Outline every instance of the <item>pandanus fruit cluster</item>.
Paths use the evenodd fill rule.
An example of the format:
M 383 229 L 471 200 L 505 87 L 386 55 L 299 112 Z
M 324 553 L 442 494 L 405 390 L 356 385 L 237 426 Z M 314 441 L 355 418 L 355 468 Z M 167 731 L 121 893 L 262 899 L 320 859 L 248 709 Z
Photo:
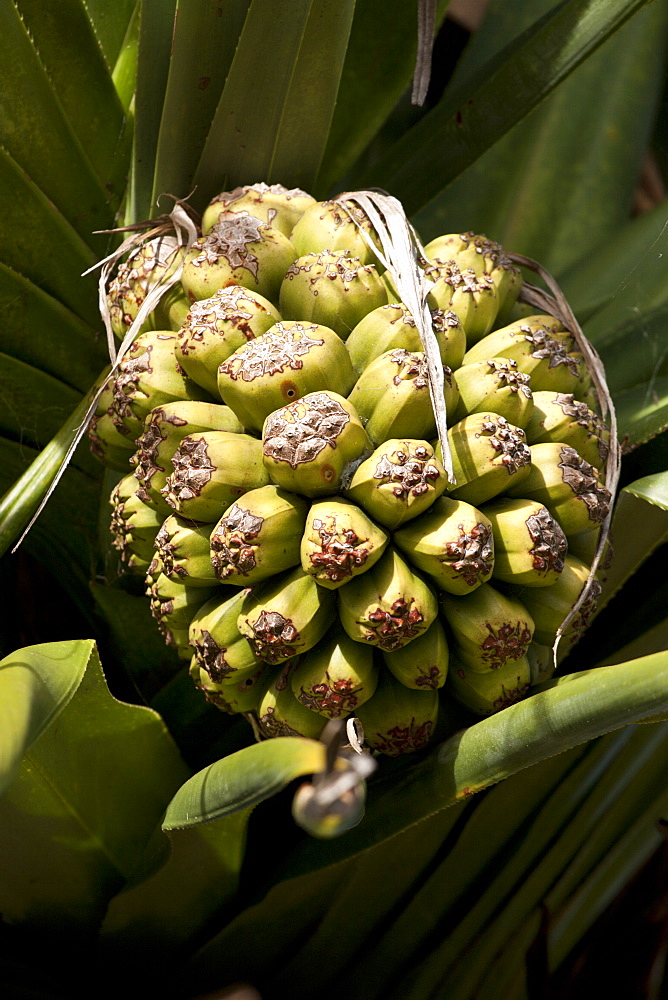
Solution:
M 367 216 L 354 201 L 316 201 L 301 190 L 255 184 L 216 196 L 203 215 L 201 234 L 185 255 L 180 279 L 161 298 L 105 388 L 89 430 L 94 454 L 126 474 L 112 492 L 112 533 L 127 571 L 144 575 L 152 613 L 167 642 L 189 663 L 192 680 L 210 702 L 227 713 L 251 713 L 263 736 L 319 736 L 328 719 L 359 718 L 369 747 L 391 756 L 417 750 L 429 742 L 443 699 L 457 701 L 479 716 L 494 713 L 522 698 L 552 672 L 554 637 L 587 586 L 587 597 L 565 629 L 559 655 L 564 656 L 585 628 L 600 586 L 587 578 L 612 499 L 603 474 L 610 440 L 578 341 L 560 320 L 519 303 L 522 274 L 497 243 L 474 233 L 446 235 L 427 244 L 419 263 L 429 283 L 428 307 L 440 357 L 453 477 L 447 474 L 430 391 L 429 369 L 418 326 L 376 253 L 381 244 Z M 132 251 L 109 287 L 108 306 L 115 334 L 124 337 L 152 287 L 184 258 L 175 239 L 162 236 Z

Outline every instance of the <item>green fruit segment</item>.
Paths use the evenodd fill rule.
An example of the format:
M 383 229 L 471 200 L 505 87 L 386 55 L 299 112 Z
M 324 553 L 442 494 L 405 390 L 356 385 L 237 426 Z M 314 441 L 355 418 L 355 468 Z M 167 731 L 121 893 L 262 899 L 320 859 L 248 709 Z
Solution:
M 506 492 L 511 496 L 520 496 L 535 500 L 545 505 L 561 526 L 566 535 L 575 534 L 595 528 L 604 521 L 610 509 L 612 496 L 599 480 L 597 469 L 588 464 L 572 447 L 559 443 L 540 443 L 531 447 L 532 463 L 528 476 L 517 486 L 511 485 Z
M 132 571 L 141 570 L 141 562 L 152 560 L 155 538 L 161 526 L 162 518 L 151 508 L 143 502 L 137 494 L 137 482 L 134 475 L 130 474 L 122 479 L 112 491 L 110 498 L 112 509 L 110 528 L 113 538 L 112 544 L 119 552 L 122 560 Z M 136 558 L 130 563 L 132 556 Z
M 267 687 L 271 682 L 271 672 L 263 665 L 255 667 L 254 672 L 241 678 L 219 681 L 213 681 L 208 672 L 201 667 L 197 659 L 193 656 L 190 667 L 190 675 L 196 687 L 202 691 L 207 701 L 228 714 L 256 712 Z
M 429 512 L 394 533 L 394 542 L 417 568 L 429 575 L 438 588 L 449 593 L 462 596 L 470 593 L 491 577 L 494 566 L 495 555 L 490 521 L 484 514 L 468 503 L 442 496 Z
M 238 682 L 257 673 L 263 665 L 237 627 L 237 620 L 248 591 L 240 590 L 231 596 L 227 590 L 222 596 L 217 595 L 202 605 L 192 619 L 189 628 L 189 644 L 194 650 L 194 657 L 200 669 L 206 673 L 213 684 L 234 680 Z
M 444 629 L 437 618 L 426 631 L 409 645 L 392 652 L 382 651 L 384 664 L 401 684 L 409 689 L 420 690 L 439 689 L 445 684 L 449 661 L 449 651 Z
M 448 685 L 449 689 L 458 701 L 477 715 L 485 717 L 493 714 L 521 700 L 528 693 L 531 677 L 530 666 L 527 656 L 522 656 L 507 663 L 493 672 L 481 673 L 469 669 L 463 664 L 456 661 L 451 664 Z
M 532 616 L 535 623 L 535 639 L 538 643 L 552 647 L 556 638 L 557 631 L 578 599 L 587 581 L 589 574 L 589 566 L 574 556 L 567 554 L 563 570 L 558 581 L 549 588 L 512 588 Z M 564 655 L 570 645 L 576 643 L 587 627 L 596 607 L 596 603 L 601 591 L 601 584 L 595 578 L 588 596 L 574 618 L 564 632 L 564 639 L 558 650 Z
M 239 285 L 231 285 L 219 289 L 209 298 L 193 302 L 178 333 L 175 356 L 190 378 L 205 388 L 215 398 L 219 398 L 217 376 L 219 365 L 235 351 L 261 335 L 281 319 L 279 312 L 268 299 L 251 290 Z
M 271 484 L 248 492 L 242 498 L 227 509 L 211 533 L 211 562 L 213 571 L 222 582 L 246 586 L 256 583 L 298 564 L 300 559 L 300 539 L 305 526 L 308 509 L 307 503 L 297 495 L 288 493 Z
M 296 225 L 291 235 L 291 241 L 296 249 L 296 257 L 324 251 L 342 250 L 355 257 L 359 258 L 362 264 L 377 264 L 377 257 L 360 231 L 362 229 L 373 245 L 379 245 L 375 231 L 366 214 L 358 205 L 350 201 L 345 202 L 345 207 L 337 201 L 324 201 L 310 206 L 304 213 Z
M 309 710 L 327 718 L 337 718 L 356 713 L 358 708 L 374 694 L 378 681 L 378 668 L 374 663 L 373 650 L 353 640 L 337 631 L 326 638 L 301 658 L 291 677 L 292 690 L 296 698 Z
M 301 736 L 312 739 L 318 739 L 326 722 L 325 718 L 303 705 L 293 694 L 290 678 L 297 665 L 297 660 L 285 664 L 266 689 L 257 710 L 258 724 L 266 737 Z
M 564 561 L 568 548 L 567 539 L 559 524 L 544 506 L 537 502 L 523 499 L 500 499 L 484 506 L 482 511 L 490 521 L 493 533 L 495 556 L 493 578 L 506 582 L 519 583 L 533 587 L 546 587 L 557 582 L 564 566 Z
M 289 237 L 294 227 L 305 210 L 316 203 L 312 196 L 297 188 L 289 189 L 280 184 L 269 185 L 261 182 L 250 185 L 240 186 L 228 192 L 222 192 L 212 199 L 202 217 L 202 232 L 207 235 L 222 216 L 229 212 L 247 212 L 252 216 L 265 222 Z
M 185 437 L 172 458 L 173 471 L 168 478 L 162 493 L 170 506 L 184 518 L 203 523 L 215 523 L 234 500 L 248 491 L 268 484 L 268 477 L 262 462 L 262 446 L 258 440 L 247 435 L 220 431 L 214 431 Z
M 465 364 L 484 361 L 491 357 L 503 357 L 516 360 L 519 370 L 531 376 L 531 386 L 533 392 L 547 390 L 561 392 L 572 392 L 577 384 L 584 367 L 582 355 L 576 350 L 574 338 L 567 331 L 553 330 L 553 324 L 539 325 L 532 322 L 519 321 L 487 336 L 468 351 L 464 359 Z
M 312 497 L 328 495 L 338 492 L 344 478 L 354 462 L 373 449 L 354 408 L 346 399 L 332 391 L 314 392 L 270 414 L 265 421 L 263 429 L 263 459 L 268 474 L 275 483 L 285 489 Z
M 495 496 L 508 491 L 513 485 L 522 483 L 527 477 L 531 468 L 531 454 L 522 429 L 510 424 L 503 416 L 488 411 L 467 416 L 448 431 L 456 485 L 447 489 L 450 496 L 478 506 Z M 440 459 L 440 442 L 435 452 Z
M 526 427 L 527 439 L 531 445 L 546 442 L 561 442 L 574 448 L 585 461 L 599 470 L 604 469 L 609 450 L 610 432 L 598 416 L 584 403 L 578 401 L 572 393 L 538 392 L 534 398 L 534 411 Z
M 325 589 L 318 586 L 308 574 L 298 568 L 274 580 L 264 582 L 249 593 L 241 609 L 237 622 L 239 630 L 246 638 L 252 650 L 260 659 L 273 664 L 282 662 L 310 649 L 321 639 L 330 624 L 335 605 L 335 596 Z
M 286 270 L 298 255 L 286 236 L 266 223 L 244 212 L 224 212 L 208 234 L 198 239 L 187 254 L 181 277 L 182 286 L 191 301 L 210 298 L 218 289 L 231 285 L 242 285 L 271 300 L 275 300 Z
M 170 273 L 176 265 L 177 241 L 174 237 L 164 236 L 152 240 L 131 251 L 126 261 L 118 266 L 116 275 L 109 285 L 107 301 L 112 328 L 118 339 L 122 340 L 138 313 L 148 293 L 161 277 Z M 142 329 L 146 330 L 155 328 L 150 316 L 143 325 Z
M 358 710 L 357 715 L 364 728 L 365 740 L 371 748 L 389 756 L 393 756 L 418 751 L 426 745 L 431 737 L 437 720 L 439 699 L 436 690 L 411 690 L 402 685 L 387 671 L 382 674 L 375 695 Z
M 327 250 L 319 253 L 310 253 L 298 258 L 287 270 L 280 289 L 279 308 L 285 318 L 327 324 L 344 342 L 359 321 L 371 311 L 386 303 L 387 291 L 373 264 L 363 264 L 359 257 L 351 256 L 348 251 Z
M 497 670 L 508 662 L 517 660 L 525 655 L 534 634 L 534 622 L 526 607 L 515 598 L 504 595 L 489 584 L 483 584 L 467 597 L 459 597 L 443 594 L 441 599 L 444 614 L 456 644 L 456 654 L 465 666 L 475 671 L 483 672 Z
M 466 332 L 467 343 L 474 343 L 484 337 L 492 328 L 498 312 L 499 300 L 494 284 L 487 275 L 477 275 L 473 269 L 469 268 L 460 269 L 456 260 L 452 259 L 441 263 L 433 263 L 425 262 L 425 274 L 434 283 L 430 286 L 428 303 L 431 307 L 436 306 L 444 311 L 451 310 L 458 315 Z
M 525 428 L 532 414 L 534 405 L 529 376 L 518 370 L 516 362 L 510 359 L 500 358 L 491 358 L 485 361 L 466 365 L 457 371 L 457 383 L 459 390 L 459 402 L 454 412 L 454 419 L 459 420 L 475 412 L 491 411 L 503 416 L 513 425 Z
M 282 321 L 271 327 L 266 333 L 237 350 L 220 364 L 218 371 L 218 390 L 221 397 L 237 414 L 242 423 L 250 430 L 260 432 L 266 417 L 274 411 L 318 389 L 329 389 L 343 396 L 347 395 L 354 383 L 354 374 L 349 356 L 341 340 L 332 330 L 320 325 L 291 321 Z
M 513 264 L 499 243 L 489 239 L 485 235 L 467 232 L 462 234 L 444 235 L 430 242 L 425 248 L 425 254 L 428 259 L 440 263 L 453 257 L 462 269 L 472 268 L 477 275 L 485 275 L 492 281 L 496 288 L 499 301 L 499 319 L 508 314 L 516 302 L 522 287 L 521 271 Z
M 353 640 L 368 643 L 388 651 L 399 649 L 423 633 L 435 619 L 437 611 L 436 599 L 429 587 L 413 572 L 405 561 L 393 548 L 389 548 L 378 562 L 367 572 L 355 578 L 339 590 L 339 613 L 344 629 Z
M 120 433 L 134 439 L 141 433 L 144 419 L 152 409 L 169 402 L 181 400 L 208 400 L 209 396 L 204 389 L 186 377 L 175 357 L 176 334 L 171 331 L 154 331 L 139 335 L 129 348 L 119 367 L 113 386 L 113 404 L 114 422 Z
M 158 510 L 169 514 L 170 508 L 161 492 L 165 487 L 168 475 L 173 472 L 172 459 L 182 440 L 189 435 L 212 430 L 240 433 L 243 429 L 234 412 L 224 405 L 198 401 L 183 401 L 179 400 L 154 408 L 145 418 L 142 432 L 137 441 L 137 451 L 133 457 L 140 498 Z
M 369 570 L 379 560 L 388 542 L 388 534 L 371 521 L 362 510 L 351 502 L 342 498 L 322 500 L 313 504 L 308 514 L 300 548 L 302 569 L 314 577 L 318 584 L 329 589 L 339 588 L 353 578 Z
M 379 444 L 390 438 L 414 438 L 427 439 L 436 435 L 436 423 L 430 396 L 428 369 L 424 353 L 396 349 L 378 356 L 364 371 L 350 393 L 349 401 L 355 407 L 370 438 L 374 443 Z M 455 411 L 459 398 L 456 380 L 449 368 L 444 368 L 444 400 L 447 414 Z
M 358 466 L 345 492 L 348 497 L 363 508 L 377 522 L 392 529 L 424 512 L 446 490 L 447 476 L 431 445 L 427 441 L 406 439 L 393 439 L 384 442 L 369 458 Z
M 155 539 L 155 548 L 162 562 L 163 572 L 170 580 L 192 587 L 212 587 L 217 581 L 209 555 L 211 526 L 195 526 L 173 514 L 165 519 Z
M 360 375 L 373 360 L 388 351 L 400 348 L 413 352 L 422 352 L 424 348 L 415 321 L 406 307 L 400 303 L 391 303 L 372 310 L 355 327 L 345 342 L 356 372 Z M 466 349 L 466 334 L 458 316 L 451 310 L 431 309 L 432 326 L 438 345 L 443 365 L 455 369 L 460 368 Z

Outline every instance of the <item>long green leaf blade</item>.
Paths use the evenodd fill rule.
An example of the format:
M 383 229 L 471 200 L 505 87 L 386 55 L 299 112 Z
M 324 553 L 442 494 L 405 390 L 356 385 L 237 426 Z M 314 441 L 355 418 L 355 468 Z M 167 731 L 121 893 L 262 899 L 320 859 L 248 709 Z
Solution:
M 469 80 L 465 91 L 450 95 L 403 136 L 372 168 L 362 173 L 356 182 L 361 186 L 381 186 L 400 198 L 409 216 L 434 198 L 443 188 L 529 112 L 627 20 L 645 5 L 644 0 L 565 0 L 536 27 L 528 31 L 476 75 L 475 83 Z
M 83 4 L 86 10 L 101 49 L 104 54 L 109 69 L 113 68 L 119 54 L 127 28 L 138 0 L 83 0 Z
M 547 99 L 473 164 L 414 220 L 425 240 L 443 233 L 470 230 L 488 233 L 507 247 L 538 259 L 555 274 L 582 258 L 627 222 L 631 201 L 646 150 L 661 78 L 668 22 L 668 7 L 655 4 L 638 13 L 589 57 Z M 555 6 L 554 0 L 531 0 L 520 5 L 493 4 L 461 61 L 470 78 L 472 60 L 476 65 L 518 35 L 530 19 Z
M 126 118 L 82 0 L 16 0 L 20 15 L 26 26 L 48 74 L 49 80 L 67 120 L 97 175 L 115 205 L 119 203 L 124 192 L 130 153 L 130 135 Z M 70 173 L 77 171 L 73 161 L 69 166 Z
M 130 223 L 151 218 L 154 167 L 165 89 L 167 84 L 176 5 L 176 0 L 159 0 L 159 3 L 142 3 L 139 34 L 139 47 L 135 104 L 135 124 L 132 166 L 129 189 L 129 203 L 126 208 L 126 222 Z M 184 197 L 188 192 L 170 192 Z
M 0 140 L 5 149 L 63 214 L 82 238 L 87 239 L 91 231 L 108 227 L 113 220 L 113 203 L 104 182 L 108 179 L 97 176 L 80 141 L 66 117 L 60 101 L 26 29 L 13 3 L 0 4 L 0 88 L 4 94 L 12 94 L 12 100 L 3 102 L 0 112 Z
M 179 791 L 169 805 L 163 826 L 167 830 L 182 829 L 230 815 L 242 809 L 246 809 L 273 795 L 296 777 L 324 770 L 324 743 L 298 738 L 283 738 L 276 741 L 267 741 L 250 746 L 213 764 L 193 777 Z
M 58 299 L 95 329 L 100 324 L 95 277 L 79 278 L 83 271 L 95 263 L 95 254 L 44 194 L 25 174 L 4 150 L 0 149 L 0 258 L 9 266 Z
M 4 264 L 0 263 L 0 318 L 3 350 L 18 360 L 34 366 L 82 392 L 87 390 L 107 359 L 106 350 L 98 331 L 85 323 L 76 315 L 36 285 Z
M 560 276 L 559 283 L 580 321 L 584 322 L 605 309 L 607 314 L 600 321 L 600 331 L 633 317 L 633 311 L 640 303 L 643 308 L 651 309 L 664 303 L 668 294 L 665 278 L 666 259 L 668 255 L 668 199 L 622 227 L 589 254 Z
M 195 204 L 202 207 L 218 190 L 258 181 L 310 188 L 314 181 L 324 152 L 337 94 L 354 7 L 354 0 L 294 0 L 289 4 L 276 4 L 269 0 L 252 0 L 227 81 L 195 178 L 197 189 Z
M 157 143 L 152 204 L 157 207 L 159 197 L 165 191 L 184 198 L 191 191 L 195 172 L 224 86 L 246 16 L 250 0 L 211 4 L 194 4 L 178 0 L 170 65 Z
M 326 148 L 315 186 L 315 191 L 324 196 L 342 177 L 376 134 L 408 86 L 414 69 L 417 45 L 417 6 L 409 3 L 396 4 L 388 18 L 386 0 L 357 0 L 335 108 Z M 448 0 L 438 0 L 436 16 L 437 25 L 441 23 L 448 5 Z

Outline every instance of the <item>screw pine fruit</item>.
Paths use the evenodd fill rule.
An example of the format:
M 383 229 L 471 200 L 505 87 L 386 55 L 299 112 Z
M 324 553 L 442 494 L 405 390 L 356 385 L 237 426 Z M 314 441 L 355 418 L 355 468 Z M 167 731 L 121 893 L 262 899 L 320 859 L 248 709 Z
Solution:
M 592 407 L 591 383 L 575 339 L 556 317 L 516 309 L 522 276 L 499 245 L 476 233 L 446 235 L 428 244 L 420 263 L 431 286 L 428 302 L 444 375 L 445 401 L 455 481 L 448 481 L 430 398 L 428 366 L 416 324 L 375 252 L 381 242 L 355 202 L 318 202 L 303 191 L 259 183 L 216 195 L 203 217 L 203 234 L 186 255 L 182 278 L 154 312 L 108 385 L 90 427 L 92 449 L 98 458 L 126 474 L 112 494 L 112 529 L 126 572 L 145 575 L 152 613 L 206 698 L 224 712 L 252 713 L 263 736 L 318 735 L 327 719 L 360 716 L 370 747 L 389 756 L 420 750 L 434 734 L 444 698 L 480 716 L 495 713 L 523 697 L 551 672 L 546 651 L 585 586 L 601 528 L 613 501 L 603 475 L 610 434 Z M 161 256 L 152 244 L 133 252 L 110 287 L 109 303 L 117 336 L 122 339 L 161 268 L 174 271 L 172 243 Z M 567 648 L 578 638 L 594 608 L 595 585 L 566 633 Z

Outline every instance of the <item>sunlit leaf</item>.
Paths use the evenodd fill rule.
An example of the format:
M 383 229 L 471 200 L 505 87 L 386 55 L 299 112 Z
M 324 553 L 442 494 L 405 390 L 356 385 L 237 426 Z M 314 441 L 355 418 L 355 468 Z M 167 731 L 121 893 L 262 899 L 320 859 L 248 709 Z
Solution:
M 289 4 L 276 4 L 269 0 L 252 0 L 226 84 L 195 178 L 197 189 L 194 201 L 199 207 L 219 191 L 241 184 L 263 181 L 308 189 L 312 186 L 322 158 L 334 109 L 354 6 L 353 0 L 294 0 Z
M 130 153 L 130 136 L 122 107 L 84 5 L 80 0 L 63 4 L 60 0 L 16 0 L 19 12 L 30 34 L 64 114 L 97 175 L 114 204 L 118 204 L 124 192 Z M 73 160 L 67 167 L 76 178 L 76 164 Z
M 632 197 L 645 154 L 661 77 L 668 9 L 653 4 L 635 16 L 567 78 L 550 97 L 510 131 L 415 218 L 418 229 L 427 240 L 445 232 L 472 230 L 486 232 L 509 248 L 536 258 L 556 274 L 575 261 L 582 259 L 591 273 L 593 264 L 586 255 L 626 223 Z M 534 0 L 520 5 L 493 4 L 463 57 L 454 82 L 469 79 L 483 61 L 522 31 L 532 13 L 535 18 L 554 6 L 554 0 Z M 606 275 L 606 270 L 595 273 L 598 285 Z M 616 66 L 613 80 L 609 66 Z
M 120 703 L 109 694 L 92 641 L 40 646 L 27 661 L 45 686 L 55 693 L 53 700 L 60 708 L 57 724 L 46 725 L 49 716 L 43 700 L 34 702 L 44 727 L 24 727 L 24 754 L 21 768 L 0 801 L 0 833 L 4 870 L 0 899 L 4 918 L 15 924 L 27 922 L 33 927 L 81 930 L 100 917 L 110 896 L 132 875 L 171 794 L 188 774 L 159 717 L 149 709 Z M 20 685 L 10 692 L 13 705 L 34 701 L 34 688 Z M 72 683 L 60 692 L 48 676 L 55 671 L 72 673 Z M 24 658 L 21 650 L 8 662 L 20 664 Z M 82 671 L 82 647 L 88 655 Z
M 165 192 L 184 197 L 191 192 L 194 174 L 208 134 L 234 54 L 250 1 L 209 4 L 193 4 L 178 0 L 169 71 L 157 143 L 152 202 L 155 206 L 160 195 Z
M 27 31 L 12 3 L 0 4 L 0 86 L 4 94 L 12 93 L 12 100 L 3 102 L 0 112 L 0 138 L 5 149 L 60 211 L 81 237 L 86 240 L 91 230 L 105 228 L 113 218 L 110 195 L 104 184 L 107 178 L 96 174 L 80 140 L 65 115 L 62 105 Z
M 84 6 L 93 25 L 94 31 L 110 69 L 112 68 L 118 56 L 129 22 L 134 10 L 137 0 L 82 0 Z
M 589 55 L 645 4 L 643 0 L 565 0 L 556 9 L 503 50 L 499 57 L 480 69 L 474 80 L 468 80 L 466 87 L 448 95 L 392 146 L 374 166 L 355 180 L 360 186 L 376 185 L 389 190 L 402 201 L 408 214 L 412 214 L 431 200 L 452 180 L 536 106 Z

